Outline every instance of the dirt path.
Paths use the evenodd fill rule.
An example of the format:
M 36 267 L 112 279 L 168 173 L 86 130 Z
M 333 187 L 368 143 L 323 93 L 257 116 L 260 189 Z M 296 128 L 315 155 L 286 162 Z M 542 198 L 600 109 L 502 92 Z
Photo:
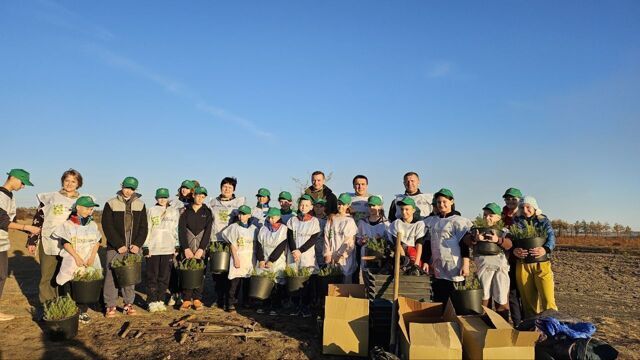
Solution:
M 116 335 L 126 319 L 135 324 L 165 326 L 185 313 L 173 310 L 165 314 L 151 316 L 145 311 L 139 308 L 139 316 L 104 319 L 100 313 L 89 310 L 93 321 L 88 325 L 81 325 L 77 338 L 70 342 L 60 343 L 51 342 L 44 338 L 40 327 L 31 318 L 31 306 L 37 303 L 37 285 L 39 278 L 39 266 L 36 259 L 25 254 L 23 235 L 12 232 L 12 248 L 10 252 L 10 269 L 12 273 L 6 284 L 0 304 L 2 311 L 17 315 L 17 320 L 0 323 L 0 359 L 60 359 L 81 358 L 104 359 L 176 359 L 214 357 L 218 359 L 288 359 L 321 359 L 321 336 L 318 332 L 316 320 L 293 317 L 273 317 L 257 314 L 250 310 L 229 314 L 214 308 L 208 308 L 198 316 L 213 323 L 224 322 L 247 324 L 254 320 L 258 322 L 258 329 L 274 330 L 282 334 L 262 339 L 250 339 L 245 342 L 237 338 L 202 337 L 196 342 L 189 340 L 183 345 L 179 345 L 173 333 L 159 330 L 147 332 L 141 339 L 121 339 Z M 611 343 L 621 352 L 621 358 L 640 359 L 640 312 L 638 305 L 640 294 L 638 287 L 634 286 L 640 277 L 640 255 L 584 253 L 572 251 L 557 251 L 553 266 L 556 277 L 556 296 L 560 310 L 573 316 L 595 323 L 598 328 L 597 336 Z M 204 294 L 212 294 L 210 277 Z M 210 306 L 213 299 L 205 297 L 205 304 Z

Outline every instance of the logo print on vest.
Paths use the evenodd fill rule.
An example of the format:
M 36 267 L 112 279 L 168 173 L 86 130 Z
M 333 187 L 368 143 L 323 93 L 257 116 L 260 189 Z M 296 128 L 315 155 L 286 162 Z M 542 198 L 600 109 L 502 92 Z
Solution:
M 60 204 L 54 204 L 53 207 L 53 214 L 56 215 L 62 215 L 64 212 L 64 205 Z

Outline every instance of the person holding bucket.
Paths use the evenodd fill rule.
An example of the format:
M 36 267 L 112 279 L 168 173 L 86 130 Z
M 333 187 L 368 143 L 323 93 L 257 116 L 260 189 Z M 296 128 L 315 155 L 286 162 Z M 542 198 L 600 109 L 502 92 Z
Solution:
M 104 288 L 104 300 L 106 304 L 105 317 L 112 317 L 116 316 L 116 307 L 119 289 L 122 293 L 124 302 L 123 313 L 127 315 L 134 315 L 136 311 L 133 305 L 135 297 L 135 285 L 124 286 L 116 285 L 111 265 L 114 260 L 121 260 L 128 254 L 141 255 L 140 250 L 147 236 L 148 227 L 146 207 L 139 194 L 135 192 L 140 182 L 134 177 L 126 177 L 121 184 L 121 190 L 105 204 L 101 222 L 107 242 L 107 254 L 106 258 L 107 266 Z
M 179 219 L 178 226 L 178 232 L 181 251 L 181 259 L 195 259 L 204 261 L 205 256 L 205 252 L 209 246 L 213 224 L 213 216 L 211 211 L 204 203 L 207 196 L 207 189 L 203 187 L 197 187 L 194 191 L 194 201 L 182 214 Z M 183 289 L 182 297 L 183 301 L 179 310 L 188 310 L 192 307 L 198 311 L 203 310 L 202 296 L 203 288 L 203 284 L 199 287 L 194 289 Z
M 367 199 L 367 203 L 369 212 L 368 216 L 360 220 L 357 225 L 358 227 L 358 232 L 356 236 L 357 241 L 361 247 L 361 256 L 365 256 L 367 249 L 367 245 L 370 240 L 383 238 L 386 243 L 388 239 L 389 223 L 385 217 L 382 198 L 373 194 Z M 367 261 L 362 261 L 361 266 L 362 270 L 366 269 Z
M 169 190 L 165 188 L 158 188 L 155 195 L 156 202 L 155 206 L 149 208 L 147 216 L 149 229 L 147 238 L 143 246 L 143 252 L 146 258 L 147 304 L 149 312 L 165 311 L 166 309 L 164 302 L 165 294 L 169 285 L 176 243 L 179 243 L 178 230 L 178 225 L 180 214 L 178 209 L 169 205 Z
M 92 216 L 95 207 L 100 206 L 95 203 L 93 198 L 89 196 L 81 196 L 76 200 L 71 213 L 66 221 L 58 226 L 51 235 L 51 237 L 61 242 L 63 249 L 59 252 L 62 259 L 59 272 L 56 277 L 57 284 L 64 287 L 64 293 L 71 293 L 70 281 L 73 280 L 77 272 L 83 272 L 90 267 L 102 272 L 102 267 L 97 253 L 100 246 L 101 234 Z M 87 312 L 88 308 L 88 304 L 80 303 L 77 305 L 80 309 L 79 321 L 86 324 L 91 320 Z
M 514 246 L 513 253 L 518 259 L 516 266 L 516 279 L 526 319 L 547 310 L 558 310 L 555 302 L 553 273 L 551 268 L 550 255 L 555 246 L 555 234 L 550 222 L 539 207 L 536 199 L 531 196 L 525 196 L 520 202 L 519 214 L 515 219 L 515 224 L 518 228 L 522 229 L 529 224 L 544 233 L 544 245 L 530 249 L 526 249 Z
M 40 264 L 39 301 L 42 306 L 46 301 L 54 299 L 58 293 L 55 278 L 59 265 L 59 256 L 61 249 L 59 241 L 51 237 L 54 230 L 68 220 L 75 202 L 80 196 L 78 190 L 83 184 L 83 179 L 80 173 L 72 168 L 62 173 L 61 182 L 61 189 L 57 191 L 37 194 L 39 206 L 31 224 L 42 229 L 39 236 L 30 236 L 27 241 L 27 248 L 33 256 L 37 251 Z
M 229 312 L 235 311 L 238 300 L 238 294 L 241 287 L 244 298 L 243 304 L 248 306 L 248 288 L 249 284 L 248 280 L 254 268 L 255 261 L 254 244 L 256 240 L 258 229 L 250 220 L 252 217 L 252 210 L 247 205 L 243 205 L 238 208 L 238 221 L 231 225 L 221 232 L 224 240 L 230 244 L 231 257 L 228 277 L 230 281 L 229 291 L 227 295 L 228 303 L 225 310 Z
M 511 249 L 512 243 L 510 239 L 504 235 L 509 231 L 505 228 L 493 228 L 502 223 L 501 221 L 502 209 L 495 203 L 488 203 L 483 209 L 483 217 L 489 229 L 472 229 L 473 237 L 464 237 L 465 241 L 470 240 L 467 245 L 474 246 L 474 260 L 476 267 L 478 279 L 482 285 L 483 291 L 483 296 L 482 300 L 485 307 L 489 307 L 489 299 L 492 299 L 495 304 L 495 309 L 505 320 L 509 321 L 509 287 L 510 283 L 509 274 L 509 264 L 505 252 Z M 493 247 L 485 250 L 481 249 L 476 245 L 483 244 L 493 244 Z
M 310 214 L 313 206 L 313 198 L 308 194 L 303 194 L 298 201 L 298 215 L 290 219 L 287 224 L 287 238 L 290 254 L 290 266 L 297 269 L 305 267 L 310 269 L 314 274 L 304 285 L 302 289 L 298 291 L 298 297 L 299 303 L 296 309 L 289 314 L 295 316 L 301 315 L 306 318 L 311 316 L 310 306 L 312 301 L 315 279 L 318 268 L 315 251 L 315 247 L 320 233 L 320 227 L 318 219 L 314 217 Z
M 258 262 L 258 269 L 264 271 L 270 271 L 275 273 L 276 277 L 276 284 L 269 299 L 270 310 L 269 315 L 273 316 L 277 315 L 277 310 L 280 308 L 284 289 L 283 288 L 285 283 L 284 272 L 286 265 L 287 233 L 287 228 L 281 221 L 281 213 L 280 209 L 271 207 L 267 213 L 267 221 L 263 227 L 258 231 L 258 240 L 256 243 L 256 258 Z M 265 309 L 259 308 L 257 313 L 263 313 Z
M 428 259 L 430 264 L 425 263 L 422 269 L 426 271 L 431 270 L 434 275 L 434 279 L 432 283 L 433 301 L 446 303 L 454 289 L 454 280 L 461 276 L 465 277 L 469 275 L 470 257 L 469 247 L 464 243 L 463 239 L 470 231 L 472 224 L 470 220 L 463 217 L 455 210 L 454 196 L 451 190 L 442 187 L 434 196 L 435 214 L 424 219 L 424 222 L 428 229 L 428 234 L 430 241 L 430 250 L 424 257 Z
M 357 233 L 357 226 L 349 211 L 349 207 L 351 203 L 351 196 L 347 193 L 343 193 L 338 197 L 337 206 L 337 213 L 329 216 L 324 232 L 324 260 L 326 264 L 335 264 L 341 267 L 343 274 L 343 283 L 348 284 L 353 283 L 353 275 L 357 269 L 357 265 L 355 253 L 355 237 Z
M 516 267 L 517 259 L 513 254 L 513 247 L 508 255 L 508 259 L 510 267 L 509 276 L 510 280 L 509 301 L 510 314 L 514 326 L 517 326 L 523 318 L 523 312 L 521 299 L 516 280 Z M 503 195 L 503 199 L 506 205 L 502 208 L 502 219 L 506 227 L 513 225 L 518 212 L 519 204 L 520 199 L 523 197 L 521 190 L 512 187 L 507 189 Z

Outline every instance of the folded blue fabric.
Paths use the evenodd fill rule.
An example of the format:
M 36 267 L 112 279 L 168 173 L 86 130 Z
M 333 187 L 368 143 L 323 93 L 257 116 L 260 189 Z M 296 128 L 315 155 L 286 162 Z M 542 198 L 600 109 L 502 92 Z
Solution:
M 561 322 L 557 319 L 552 317 L 544 317 L 536 320 L 536 326 L 546 334 L 551 337 L 561 334 L 573 339 L 577 339 L 581 338 L 588 339 L 596 332 L 596 328 L 594 324 L 588 322 L 570 323 Z

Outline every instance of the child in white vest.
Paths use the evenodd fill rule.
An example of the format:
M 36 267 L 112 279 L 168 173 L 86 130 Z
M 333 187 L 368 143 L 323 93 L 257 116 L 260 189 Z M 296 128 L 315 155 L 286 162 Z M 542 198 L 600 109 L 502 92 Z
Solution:
M 389 221 L 385 218 L 382 199 L 378 196 L 373 195 L 368 198 L 367 203 L 369 210 L 369 215 L 361 220 L 357 223 L 358 229 L 358 233 L 356 237 L 357 241 L 361 247 L 361 257 L 365 254 L 367 245 L 370 240 L 383 238 L 387 243 L 388 241 Z M 362 272 L 367 266 L 367 261 L 363 261 L 361 265 Z
M 401 240 L 401 250 L 400 254 L 403 258 L 402 266 L 410 273 L 414 275 L 420 275 L 421 258 L 423 250 L 423 244 L 427 241 L 425 223 L 414 216 L 417 208 L 413 198 L 406 197 L 396 203 L 400 210 L 400 217 L 391 223 L 389 230 L 390 238 L 394 249 L 398 236 Z
M 352 283 L 352 276 L 356 272 L 357 268 L 355 253 L 355 237 L 357 233 L 357 227 L 355 222 L 349 212 L 349 207 L 351 203 L 351 195 L 344 193 L 338 197 L 337 214 L 331 214 L 324 229 L 324 259 L 326 264 L 336 264 L 340 266 L 344 275 L 343 283 L 349 284 Z
M 252 210 L 252 222 L 259 230 L 264 224 L 266 219 L 266 215 L 270 207 L 269 204 L 271 195 L 269 190 L 265 188 L 260 188 L 256 196 L 257 201 L 256 205 Z
M 281 221 L 281 213 L 279 209 L 271 207 L 267 213 L 267 221 L 263 227 L 258 231 L 258 240 L 256 244 L 256 258 L 258 262 L 257 271 L 270 271 L 276 273 L 276 284 L 269 300 L 270 310 L 269 315 L 275 316 L 281 304 L 285 281 L 284 272 L 286 265 L 287 233 L 287 227 Z M 258 308 L 257 313 L 264 313 L 264 308 Z

